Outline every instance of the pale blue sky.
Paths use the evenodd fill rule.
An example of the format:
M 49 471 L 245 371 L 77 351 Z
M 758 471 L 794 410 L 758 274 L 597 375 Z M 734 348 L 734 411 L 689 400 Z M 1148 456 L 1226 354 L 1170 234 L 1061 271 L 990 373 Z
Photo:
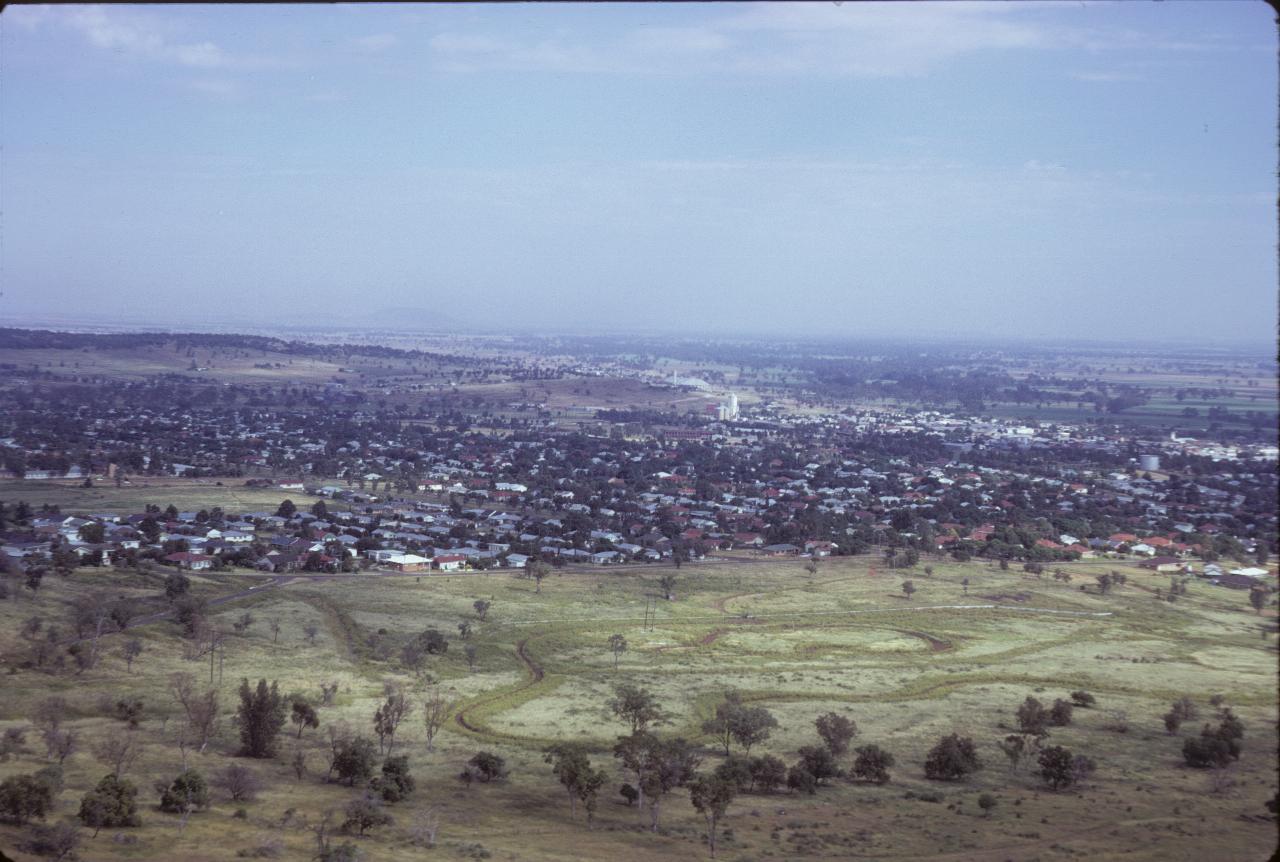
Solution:
M 8 7 L 0 17 L 0 144 L 3 148 L 0 320 L 88 312 L 180 323 L 203 319 L 348 320 L 386 306 L 422 306 L 487 325 L 833 332 L 1272 340 L 1276 322 L 1276 39 L 1272 10 L 1262 2 L 1015 3 Z

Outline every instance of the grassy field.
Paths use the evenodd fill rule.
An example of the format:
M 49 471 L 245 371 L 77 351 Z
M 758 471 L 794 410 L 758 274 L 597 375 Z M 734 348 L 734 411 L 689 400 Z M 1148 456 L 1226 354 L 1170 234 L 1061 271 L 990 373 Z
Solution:
M 508 860 L 705 858 L 704 827 L 681 790 L 664 802 L 659 834 L 615 792 L 625 777 L 608 752 L 623 727 L 604 706 L 617 682 L 639 683 L 654 692 L 668 716 L 658 731 L 705 743 L 704 770 L 722 760 L 699 727 L 729 686 L 775 714 L 781 726 L 758 749 L 794 763 L 799 746 L 815 744 L 814 716 L 832 710 L 857 720 L 860 744 L 877 743 L 897 756 L 892 783 L 879 787 L 837 781 L 814 796 L 740 795 L 729 808 L 719 858 L 734 860 L 791 859 L 1266 859 L 1275 847 L 1275 826 L 1263 806 L 1276 790 L 1276 646 L 1241 593 L 1194 583 L 1177 605 L 1154 599 L 1169 578 L 1128 567 L 1129 583 L 1107 597 L 1078 589 L 1113 564 L 1073 563 L 1070 586 L 974 564 L 934 562 L 935 574 L 888 572 L 865 559 L 832 560 L 810 578 L 799 562 L 725 561 L 686 566 L 678 574 L 675 602 L 657 598 L 658 568 L 555 573 L 541 586 L 503 574 L 295 580 L 217 607 L 221 626 L 248 610 L 257 621 L 245 635 L 231 637 L 219 686 L 226 715 L 217 741 L 192 764 L 211 775 L 233 761 L 232 698 L 241 677 L 279 679 L 282 690 L 318 695 L 321 681 L 340 683 L 336 704 L 321 709 L 321 728 L 284 742 L 278 761 L 244 761 L 270 784 L 256 803 L 234 804 L 215 789 L 213 806 L 186 822 L 157 810 L 153 781 L 178 773 L 177 708 L 165 689 L 171 672 L 187 671 L 209 680 L 209 662 L 186 662 L 176 625 L 161 621 L 134 629 L 145 648 L 130 674 L 117 652 L 121 634 L 109 636 L 103 663 L 79 676 L 22 669 L 21 622 L 36 614 L 56 622 L 79 593 L 155 595 L 161 576 L 84 570 L 0 604 L 0 728 L 23 726 L 38 699 L 57 692 L 72 704 L 72 725 L 86 744 L 66 762 L 66 784 L 51 820 L 72 820 L 83 793 L 105 773 L 87 744 L 124 726 L 107 716 L 105 700 L 128 694 L 146 701 L 145 754 L 128 775 L 141 789 L 143 827 L 84 834 L 84 858 L 221 860 L 281 841 L 283 859 L 309 859 L 315 841 L 305 826 L 353 798 L 355 790 L 323 782 L 326 727 L 342 720 L 372 737 L 371 718 L 387 679 L 420 691 L 423 684 L 393 659 L 377 659 L 379 641 L 395 647 L 429 626 L 451 637 L 448 654 L 429 658 L 427 671 L 459 701 L 458 714 L 427 752 L 419 706 L 397 738 L 419 782 L 416 795 L 390 809 L 396 823 L 355 841 L 370 860 L 494 858 Z M 1049 703 L 1078 688 L 1099 700 L 1050 739 L 1097 760 L 1097 773 L 1080 788 L 1049 793 L 1026 766 L 1014 774 L 996 747 L 1027 694 Z M 1160 716 L 1185 693 L 1211 718 L 1210 695 L 1221 694 L 1246 724 L 1245 755 L 1229 772 L 1230 789 L 1209 793 L 1210 775 L 1181 765 L 1181 738 L 1165 734 Z M 541 753 L 547 744 L 569 739 L 586 742 L 610 775 L 593 831 L 574 818 Z M 987 767 L 965 783 L 927 782 L 921 766 L 929 746 L 950 731 L 972 736 Z M 478 750 L 495 751 L 512 767 L 509 782 L 465 787 L 453 778 Z M 26 752 L 0 765 L 0 777 L 33 771 L 45 763 L 38 735 L 28 731 Z M 210 596 L 243 590 L 248 578 L 195 578 L 195 589 Z M 440 818 L 438 845 L 430 850 L 414 845 L 414 831 L 432 812 Z M 473 621 L 476 667 L 471 672 L 456 629 L 464 618 Z M 296 745 L 305 752 L 310 773 L 299 781 L 288 766 Z M 21 829 L 2 826 L 0 846 L 16 858 Z M 616 669 L 606 641 L 615 632 L 629 641 Z M 975 804 L 984 791 L 1000 800 L 990 819 Z M 486 622 L 477 622 L 471 604 L 480 597 L 493 603 Z M 1114 709 L 1127 713 L 1129 732 L 1111 730 Z M 899 587 L 908 576 L 919 589 L 908 601 Z M 644 626 L 644 608 L 656 598 L 656 620 Z M 282 626 L 277 644 L 266 621 L 274 616 Z M 313 644 L 303 634 L 309 623 L 321 627 Z M 917 798 L 934 790 L 940 803 Z
M 134 477 L 119 488 L 110 480 L 98 481 L 93 488 L 83 488 L 81 480 L 0 479 L 0 499 L 9 504 L 24 501 L 35 507 L 46 504 L 59 506 L 65 513 L 142 512 L 148 503 L 165 508 L 172 503 L 180 512 L 221 507 L 227 512 L 275 511 L 283 499 L 291 498 L 300 506 L 313 502 L 303 491 L 287 491 L 276 488 L 245 487 L 245 478 L 230 478 Z

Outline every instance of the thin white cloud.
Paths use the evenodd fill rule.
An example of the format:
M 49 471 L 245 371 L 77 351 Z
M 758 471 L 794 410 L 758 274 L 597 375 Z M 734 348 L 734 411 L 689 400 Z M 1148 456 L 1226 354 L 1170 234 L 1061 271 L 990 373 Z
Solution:
M 359 51 L 369 53 L 379 53 L 389 50 L 397 45 L 400 40 L 394 34 L 386 33 L 380 33 L 359 37 L 353 40 L 353 47 Z
M 17 18 L 23 26 L 31 28 L 50 23 L 58 24 L 77 32 L 93 46 L 129 58 L 171 64 L 186 68 L 205 70 L 226 70 L 281 65 L 277 59 L 232 54 L 210 40 L 186 41 L 175 38 L 171 18 L 164 19 L 132 10 L 125 11 L 115 8 L 92 6 L 52 7 L 36 13 L 22 11 Z M 14 7 L 5 11 L 7 15 L 24 7 Z

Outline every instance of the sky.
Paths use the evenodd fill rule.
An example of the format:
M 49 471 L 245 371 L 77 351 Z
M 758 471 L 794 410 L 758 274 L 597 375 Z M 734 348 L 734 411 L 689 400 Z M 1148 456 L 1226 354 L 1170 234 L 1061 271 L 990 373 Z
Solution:
M 1277 34 L 1271 7 L 1253 1 L 1076 2 L 83 6 L 8 6 L 0 21 L 0 323 L 77 317 L 180 325 L 227 321 L 352 325 L 394 319 L 494 329 L 843 335 L 955 335 L 1273 343 L 1277 319 Z

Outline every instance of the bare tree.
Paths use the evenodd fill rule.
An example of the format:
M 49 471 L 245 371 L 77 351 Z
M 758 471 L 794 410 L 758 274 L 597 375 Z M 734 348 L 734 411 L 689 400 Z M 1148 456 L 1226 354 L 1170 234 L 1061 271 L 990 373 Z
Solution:
M 121 656 L 126 662 L 128 671 L 131 672 L 133 663 L 143 651 L 143 645 L 140 639 L 132 638 L 125 641 L 121 647 Z
M 268 622 L 270 630 L 271 630 L 274 644 L 278 643 L 278 639 L 282 626 L 280 618 L 277 615 L 269 618 Z
M 423 714 L 428 751 L 434 751 L 433 744 L 435 736 L 453 711 L 456 701 L 448 697 L 439 685 L 434 685 L 429 688 L 423 701 Z
M 92 748 L 92 752 L 99 761 L 113 770 L 113 775 L 117 779 L 135 763 L 141 753 L 141 745 L 138 740 L 136 731 L 129 731 L 113 733 L 101 739 Z
M 375 731 L 378 737 L 380 752 L 388 755 L 393 748 L 395 734 L 401 722 L 412 710 L 412 706 L 399 683 L 387 682 L 384 686 L 385 701 L 376 709 L 373 720 Z
M 328 683 L 321 683 L 322 696 L 321 703 L 322 706 L 332 706 L 340 684 L 336 681 Z
M 198 752 L 203 753 L 208 743 L 217 730 L 220 722 L 218 695 L 217 690 L 212 688 L 202 691 L 197 687 L 194 675 L 187 673 L 175 673 L 170 678 L 170 689 L 175 699 L 183 710 L 186 722 L 184 737 L 198 746 Z

